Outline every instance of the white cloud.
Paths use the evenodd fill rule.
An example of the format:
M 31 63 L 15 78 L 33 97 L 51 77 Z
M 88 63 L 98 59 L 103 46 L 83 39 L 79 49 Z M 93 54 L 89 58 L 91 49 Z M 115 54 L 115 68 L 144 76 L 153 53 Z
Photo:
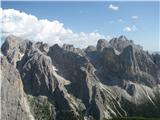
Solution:
M 126 27 L 122 30 L 124 31 L 131 32 L 132 31 L 131 27 Z
M 3 9 L 5 10 L 0 9 L 0 20 L 2 21 L 2 25 L 0 28 L 2 31 L 2 36 L 4 37 L 11 34 L 22 37 L 32 40 L 37 41 L 42 41 L 50 44 L 51 45 L 57 43 L 60 45 L 64 44 L 65 43 L 70 44 L 74 44 L 75 47 L 79 47 L 83 48 L 88 46 L 89 45 L 95 45 L 98 39 L 102 38 L 106 38 L 104 36 L 96 32 L 90 33 L 85 33 L 83 32 L 79 33 L 75 33 L 70 29 L 65 28 L 63 24 L 58 21 L 54 20 L 55 21 L 50 21 L 46 19 L 39 19 L 36 17 L 32 15 L 21 12 L 17 10 L 11 9 Z
M 126 26 L 123 30 L 123 31 L 128 32 L 132 32 L 137 30 L 137 28 L 134 24 L 133 26 Z
M 135 20 L 139 19 L 139 16 L 131 16 L 131 18 Z
M 115 11 L 119 10 L 119 7 L 112 4 L 110 4 L 108 8 L 114 10 Z

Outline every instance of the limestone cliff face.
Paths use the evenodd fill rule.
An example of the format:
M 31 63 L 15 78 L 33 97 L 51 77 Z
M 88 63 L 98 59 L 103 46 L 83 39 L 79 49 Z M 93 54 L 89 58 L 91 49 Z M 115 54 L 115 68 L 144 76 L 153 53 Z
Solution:
M 30 112 L 29 104 L 26 97 L 25 93 L 24 93 L 22 81 L 19 73 L 18 70 L 17 70 L 9 63 L 8 62 L 6 57 L 2 57 L 1 60 L 1 119 L 4 120 L 34 120 L 34 118 Z
M 94 120 L 92 119 L 101 120 L 108 118 L 131 116 L 160 117 L 160 105 L 159 101 L 160 89 L 160 63 L 159 65 L 160 58 L 158 54 L 154 54 L 152 55 L 143 50 L 139 45 L 135 45 L 132 40 L 128 40 L 125 36 L 121 36 L 118 38 L 114 38 L 108 42 L 103 39 L 98 40 L 96 47 L 90 46 L 85 49 L 74 48 L 74 46 L 65 44 L 61 47 L 57 45 L 50 46 L 45 43 L 39 42 L 35 43 L 15 36 L 8 36 L 1 48 L 3 55 L 1 59 L 2 89 L 1 97 L 2 99 L 2 109 L 3 107 L 2 117 L 5 120 L 19 119 L 20 120 L 36 119 L 51 120 Z

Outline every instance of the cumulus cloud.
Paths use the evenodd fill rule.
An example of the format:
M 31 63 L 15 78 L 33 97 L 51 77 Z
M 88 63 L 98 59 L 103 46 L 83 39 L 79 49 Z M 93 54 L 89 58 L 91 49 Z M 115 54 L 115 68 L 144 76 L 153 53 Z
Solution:
M 135 20 L 139 19 L 139 16 L 131 16 L 131 18 Z
M 132 32 L 137 30 L 137 28 L 134 24 L 133 26 L 128 26 L 124 27 L 123 31 L 128 32 Z
M 74 44 L 75 47 L 78 47 L 83 48 L 88 46 L 89 45 L 95 45 L 98 39 L 102 38 L 106 38 L 104 36 L 96 32 L 90 33 L 83 33 L 85 32 L 78 33 L 74 33 L 71 29 L 67 28 L 64 27 L 63 23 L 60 22 L 56 20 L 52 21 L 50 21 L 46 19 L 38 19 L 36 16 L 24 13 L 17 10 L 11 9 L 0 9 L 0 19 L 2 22 L 1 28 L 0 28 L 2 31 L 2 37 L 5 37 L 11 34 L 22 37 L 32 40 L 37 41 L 42 41 L 50 44 L 51 45 L 57 43 L 60 45 L 64 44 L 65 43 L 70 44 Z
M 111 4 L 107 7 L 110 9 L 114 10 L 115 11 L 119 10 L 119 7 L 112 4 Z

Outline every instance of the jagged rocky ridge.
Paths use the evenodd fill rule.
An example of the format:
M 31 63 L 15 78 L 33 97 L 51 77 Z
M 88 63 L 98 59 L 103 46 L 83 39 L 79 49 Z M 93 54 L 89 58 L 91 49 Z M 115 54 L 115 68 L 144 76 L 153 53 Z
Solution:
M 46 43 L 38 42 L 37 43 L 11 35 L 7 37 L 1 48 L 2 55 L 1 58 L 1 74 L 2 86 L 1 90 L 2 116 L 3 120 L 14 120 L 12 119 L 21 120 L 41 120 L 39 119 L 48 120 L 101 120 L 111 118 L 130 116 L 160 117 L 160 54 L 149 54 L 148 52 L 144 51 L 142 47 L 133 43 L 133 41 L 129 40 L 124 36 L 120 36 L 119 38 L 113 38 L 108 42 L 103 39 L 98 40 L 96 47 L 92 46 L 89 46 L 85 49 L 74 48 L 74 46 L 65 44 L 61 47 L 56 44 L 52 46 L 47 45 Z

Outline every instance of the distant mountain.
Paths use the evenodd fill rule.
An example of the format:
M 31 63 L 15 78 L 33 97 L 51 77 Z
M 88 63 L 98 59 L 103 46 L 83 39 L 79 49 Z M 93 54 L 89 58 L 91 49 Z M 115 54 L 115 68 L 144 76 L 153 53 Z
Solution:
M 140 45 L 136 45 L 132 40 L 128 40 L 124 35 L 117 38 L 113 38 L 109 42 L 104 39 L 98 40 L 96 47 L 92 46 L 89 46 L 85 49 L 76 48 L 72 45 L 65 44 L 61 47 L 57 44 L 50 46 L 48 44 L 40 42 L 35 43 L 12 35 L 9 35 L 1 47 L 2 56 L 1 54 L 1 62 L 2 90 L 1 88 L 2 110 L 1 114 L 3 120 L 101 120 L 124 117 L 141 117 L 160 118 L 160 54 L 150 54 L 144 50 Z

